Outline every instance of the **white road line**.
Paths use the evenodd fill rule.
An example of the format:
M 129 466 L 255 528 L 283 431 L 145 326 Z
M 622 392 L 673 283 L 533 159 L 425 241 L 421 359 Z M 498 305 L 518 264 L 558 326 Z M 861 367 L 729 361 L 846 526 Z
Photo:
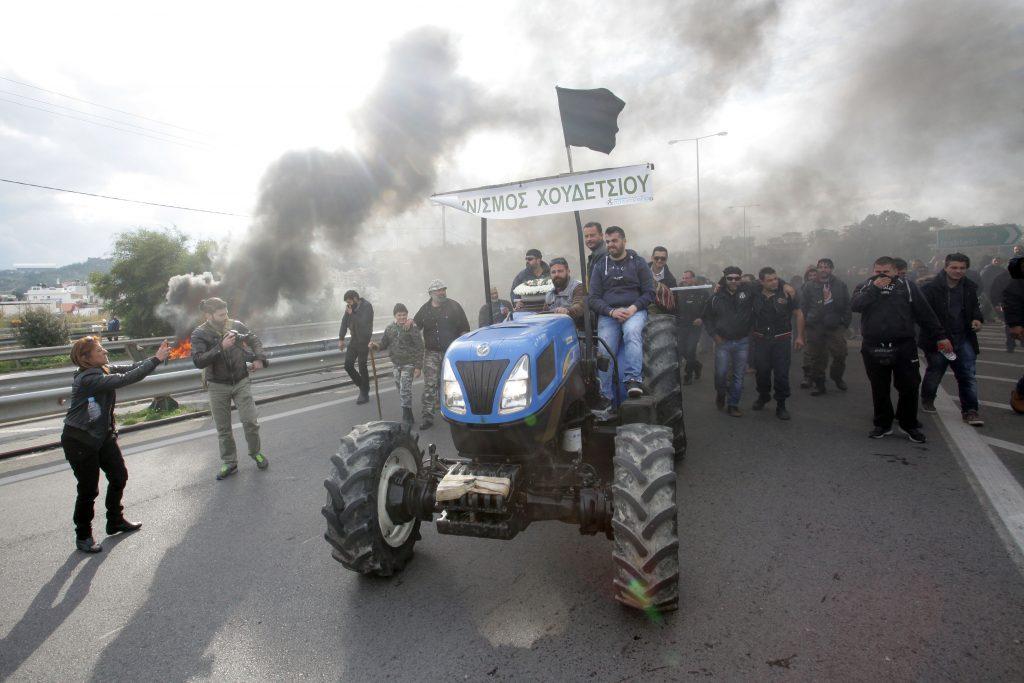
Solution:
M 978 400 L 979 406 L 991 407 L 995 408 L 999 408 L 1007 410 L 1012 410 L 1008 403 L 1009 402 L 1004 403 L 981 400 Z M 959 399 L 954 397 L 953 400 L 959 404 Z
M 992 437 L 982 437 L 983 440 L 990 445 L 1015 452 L 1020 454 L 1024 454 L 1024 446 L 1015 443 Z
M 976 379 L 983 379 L 1014 384 L 1018 383 L 1016 379 L 1012 379 L 993 376 L 975 374 Z
M 978 346 L 982 350 L 987 350 L 1000 352 L 1004 353 L 1008 353 L 1004 347 Z
M 948 441 L 960 464 L 993 522 L 996 529 L 1006 545 L 1019 569 L 1024 570 L 1024 490 L 975 428 L 968 425 L 962 421 L 958 407 L 943 388 L 939 387 L 935 404 Z
M 976 359 L 976 363 L 984 363 L 1015 368 L 1024 372 L 1024 365 L 1014 363 L 1010 363 L 995 361 L 986 360 L 980 358 Z
M 177 436 L 151 443 L 124 448 L 122 452 L 125 457 L 136 454 L 198 439 L 213 436 L 217 433 L 214 428 Z M 0 487 L 70 469 L 68 463 L 59 463 L 53 465 L 0 477 Z M 353 392 L 345 397 L 328 401 L 259 418 L 261 424 L 312 411 L 326 408 L 349 402 L 357 392 Z M 381 389 L 380 394 L 395 391 L 394 385 Z M 233 430 L 241 429 L 241 423 L 234 423 Z

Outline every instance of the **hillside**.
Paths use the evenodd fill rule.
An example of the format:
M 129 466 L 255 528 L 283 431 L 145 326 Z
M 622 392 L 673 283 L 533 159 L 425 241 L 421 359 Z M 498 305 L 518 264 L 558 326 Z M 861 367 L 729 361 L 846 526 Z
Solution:
M 30 286 L 41 283 L 52 285 L 59 281 L 78 280 L 86 280 L 91 272 L 107 272 L 111 268 L 112 260 L 108 258 L 90 258 L 86 261 L 62 266 L 54 269 L 20 270 L 10 269 L 0 270 L 0 294 L 23 294 Z

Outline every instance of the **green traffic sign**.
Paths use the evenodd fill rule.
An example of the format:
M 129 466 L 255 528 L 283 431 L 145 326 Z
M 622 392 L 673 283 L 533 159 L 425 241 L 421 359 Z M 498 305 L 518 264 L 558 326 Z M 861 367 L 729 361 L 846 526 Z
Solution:
M 1020 227 L 1014 224 L 1006 224 L 1002 225 L 991 225 L 939 230 L 936 234 L 936 247 L 941 248 L 973 247 L 984 246 L 1005 246 L 1014 244 L 1019 241 L 1023 234 Z

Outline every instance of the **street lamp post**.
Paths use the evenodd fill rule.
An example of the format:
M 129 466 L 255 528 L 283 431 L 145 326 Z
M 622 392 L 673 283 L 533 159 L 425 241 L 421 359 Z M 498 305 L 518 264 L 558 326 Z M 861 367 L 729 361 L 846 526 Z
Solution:
M 752 259 L 750 245 L 748 237 L 746 219 L 746 212 L 747 208 L 757 207 L 761 206 L 758 204 L 748 204 L 744 205 L 729 206 L 730 209 L 742 209 L 743 221 L 741 235 L 743 237 L 747 259 L 747 264 L 750 268 L 750 262 Z
M 722 131 L 717 133 L 692 138 L 671 140 L 667 143 L 671 145 L 682 142 L 687 142 L 691 141 L 695 142 L 696 162 L 697 192 L 697 218 L 698 258 L 697 269 L 700 274 L 703 274 L 702 265 L 702 239 L 701 222 L 700 199 L 700 176 L 699 153 L 699 144 L 701 140 L 712 137 L 727 135 L 727 131 Z

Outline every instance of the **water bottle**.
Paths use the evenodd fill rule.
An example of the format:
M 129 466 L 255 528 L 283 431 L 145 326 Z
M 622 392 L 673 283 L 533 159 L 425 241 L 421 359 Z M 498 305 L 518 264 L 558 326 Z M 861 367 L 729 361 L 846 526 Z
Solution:
M 90 396 L 88 399 L 87 410 L 88 411 L 89 423 L 94 422 L 100 418 L 102 414 L 101 407 L 96 402 L 95 397 Z

